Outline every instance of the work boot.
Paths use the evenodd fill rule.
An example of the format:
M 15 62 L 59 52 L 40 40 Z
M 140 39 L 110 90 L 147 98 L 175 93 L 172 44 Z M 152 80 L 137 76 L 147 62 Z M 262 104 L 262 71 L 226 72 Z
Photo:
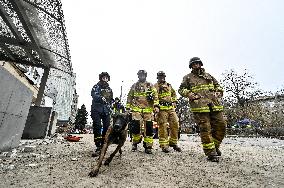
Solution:
M 162 152 L 167 153 L 169 153 L 170 152 L 168 148 L 162 148 Z
M 212 162 L 219 162 L 219 157 L 216 155 L 209 155 L 207 159 L 208 160 Z
M 133 152 L 137 151 L 137 144 L 132 144 L 132 150 Z
M 222 154 L 222 152 L 218 149 L 220 148 L 216 148 L 216 150 L 217 156 L 221 156 Z
M 152 154 L 152 152 L 151 148 L 145 148 L 145 153 L 148 154 Z
M 143 141 L 143 147 L 146 148 L 147 148 L 146 144 L 147 143 Z M 140 142 L 139 141 L 139 143 L 140 143 Z
M 95 151 L 92 153 L 92 157 L 96 157 L 100 155 L 101 151 L 101 148 L 99 147 L 97 147 Z
M 178 152 L 181 152 L 182 151 L 180 147 L 176 145 L 171 145 L 171 148 L 172 146 L 174 150 Z
M 162 152 L 167 153 L 169 153 L 170 152 L 168 148 L 167 147 L 163 147 L 162 150 Z
M 207 160 L 213 162 L 219 162 L 219 158 L 216 151 L 214 150 L 208 154 L 208 156 Z

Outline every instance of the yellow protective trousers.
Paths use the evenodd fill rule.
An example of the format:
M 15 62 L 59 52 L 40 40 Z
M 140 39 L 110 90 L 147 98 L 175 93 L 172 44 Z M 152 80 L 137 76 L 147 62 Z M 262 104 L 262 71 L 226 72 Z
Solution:
M 179 128 L 179 124 L 177 115 L 174 109 L 170 109 L 168 110 L 160 110 L 158 114 L 157 115 L 157 122 L 159 126 L 158 132 L 159 134 L 159 143 L 161 148 L 168 147 L 169 145 L 174 146 L 172 145 L 177 145 Z
M 153 122 L 153 117 L 152 113 L 134 112 L 132 112 L 132 120 L 140 121 L 138 125 L 132 125 L 135 126 L 140 126 L 135 128 L 138 129 L 139 134 L 132 133 L 133 138 L 132 142 L 134 143 L 132 144 L 137 144 L 141 142 L 142 140 L 142 138 L 144 138 L 143 143 L 145 148 L 152 148 L 153 144 L 153 125 L 152 120 Z M 151 122 L 151 127 L 147 127 L 147 123 L 148 125 L 150 121 Z
M 203 113 L 192 113 L 194 114 L 194 118 L 196 122 L 200 129 L 200 135 L 203 148 L 205 155 L 207 155 L 216 148 L 219 148 L 222 141 L 225 136 L 226 128 L 226 121 L 225 121 L 223 116 L 223 112 L 205 112 Z

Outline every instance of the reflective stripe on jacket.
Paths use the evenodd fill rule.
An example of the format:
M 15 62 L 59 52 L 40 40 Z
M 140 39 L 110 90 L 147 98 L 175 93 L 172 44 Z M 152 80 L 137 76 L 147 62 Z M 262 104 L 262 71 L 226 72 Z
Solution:
M 157 92 L 154 86 L 149 82 L 139 82 L 139 81 L 132 85 L 127 97 L 127 102 L 126 107 L 131 109 L 132 111 L 137 112 L 142 112 L 149 113 L 153 112 L 154 105 L 158 105 L 159 104 Z
M 169 110 L 174 108 L 174 105 L 173 107 L 172 103 L 177 101 L 176 93 L 174 89 L 172 88 L 171 84 L 167 83 L 168 82 L 161 83 L 157 82 L 154 86 L 156 89 L 158 94 L 160 110 Z
M 190 94 L 191 95 L 195 95 L 199 98 L 198 99 L 189 101 L 191 109 L 192 112 L 203 113 L 201 112 L 219 111 L 223 111 L 223 107 L 220 103 L 220 98 L 216 98 L 216 92 L 222 92 L 223 94 L 223 90 L 217 81 L 214 77 L 207 73 L 202 68 L 199 74 L 194 73 L 193 71 L 184 77 L 182 82 L 178 91 L 181 95 L 181 96 L 186 97 Z

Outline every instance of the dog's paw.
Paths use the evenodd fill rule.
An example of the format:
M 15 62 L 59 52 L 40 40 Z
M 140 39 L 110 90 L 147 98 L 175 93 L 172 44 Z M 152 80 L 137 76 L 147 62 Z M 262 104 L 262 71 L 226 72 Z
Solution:
M 109 158 L 105 160 L 104 165 L 109 166 L 109 164 L 111 161 Z
M 90 177 L 96 177 L 98 174 L 99 170 L 92 170 L 89 174 Z

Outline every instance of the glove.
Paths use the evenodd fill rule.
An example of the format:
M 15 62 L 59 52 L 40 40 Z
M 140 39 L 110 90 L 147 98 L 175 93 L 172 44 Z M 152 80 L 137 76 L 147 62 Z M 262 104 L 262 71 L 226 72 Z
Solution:
M 188 99 L 194 101 L 192 100 L 196 100 L 200 98 L 200 96 L 194 93 L 190 93 L 187 95 Z
M 159 108 L 158 107 L 154 107 L 154 113 L 158 113 L 159 112 Z
M 216 98 L 222 98 L 223 94 L 223 92 L 215 92 L 214 95 Z

